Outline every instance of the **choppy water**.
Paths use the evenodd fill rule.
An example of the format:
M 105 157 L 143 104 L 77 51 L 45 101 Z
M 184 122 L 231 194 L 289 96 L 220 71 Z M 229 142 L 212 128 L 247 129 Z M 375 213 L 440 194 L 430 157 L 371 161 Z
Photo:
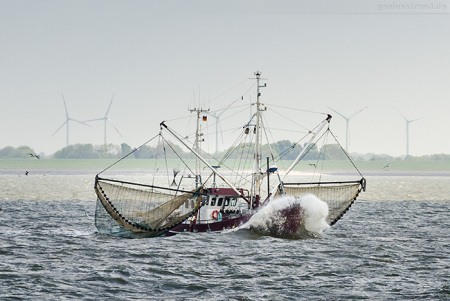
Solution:
M 93 224 L 95 205 L 93 189 L 93 175 L 36 175 L 32 177 L 0 175 L 0 254 L 0 300 L 141 300 L 164 299 L 182 300 L 191 299 L 214 300 L 343 300 L 352 299 L 405 300 L 409 299 L 450 300 L 450 177 L 368 177 L 368 189 L 337 224 L 324 231 L 321 238 L 289 240 L 264 236 L 247 230 L 225 233 L 186 233 L 167 238 L 131 239 L 115 238 L 98 234 Z

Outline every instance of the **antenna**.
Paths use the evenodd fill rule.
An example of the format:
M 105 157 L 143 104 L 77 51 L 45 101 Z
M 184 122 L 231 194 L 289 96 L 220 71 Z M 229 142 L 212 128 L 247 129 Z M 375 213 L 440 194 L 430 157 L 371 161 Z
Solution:
M 89 126 L 89 125 L 81 121 L 71 118 L 69 115 L 66 104 L 63 94 L 62 93 L 62 97 L 64 105 L 66 118 L 65 122 L 50 136 L 54 136 L 63 126 L 66 126 L 66 146 L 69 146 L 69 122 L 72 121 Z
M 408 119 L 402 114 L 394 107 L 393 107 L 404 119 L 406 123 L 406 156 L 408 156 L 410 155 L 409 150 L 409 127 L 410 123 L 423 119 L 424 117 L 419 118 L 410 120 Z
M 201 133 L 201 129 L 200 124 L 201 113 L 205 113 L 209 111 L 209 110 L 210 109 L 206 110 L 199 108 L 195 108 L 193 109 L 189 109 L 190 113 L 195 112 L 197 113 L 196 132 L 196 137 L 194 143 L 194 150 L 199 153 L 200 147 L 200 143 L 204 141 L 203 137 L 203 133 Z M 201 182 L 201 176 L 200 161 L 197 157 L 196 162 L 196 187 L 198 187 Z
M 343 118 L 346 122 L 346 146 L 345 150 L 348 154 L 349 135 L 349 126 L 350 120 L 362 111 L 366 109 L 369 106 L 366 106 L 353 114 L 349 116 L 345 116 L 337 111 L 331 108 L 332 107 L 327 107 L 336 113 Z
M 107 143 L 107 123 L 109 123 L 116 131 L 121 137 L 123 137 L 119 131 L 114 125 L 111 121 L 108 116 L 110 111 L 111 106 L 115 95 L 115 93 L 114 92 L 110 102 L 107 110 L 104 116 L 105 117 L 95 119 L 87 120 L 83 122 L 103 121 L 104 121 L 104 145 L 108 144 Z

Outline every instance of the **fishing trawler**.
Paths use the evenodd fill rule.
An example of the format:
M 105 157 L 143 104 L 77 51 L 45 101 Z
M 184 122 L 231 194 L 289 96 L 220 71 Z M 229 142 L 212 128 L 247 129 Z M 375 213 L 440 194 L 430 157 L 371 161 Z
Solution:
M 155 166 L 150 173 L 154 173 L 150 183 L 121 180 L 103 175 L 108 168 L 98 174 L 95 179 L 95 190 L 97 197 L 95 224 L 100 232 L 119 236 L 134 237 L 146 237 L 167 236 L 185 232 L 217 232 L 236 228 L 247 222 L 261 208 L 272 202 L 278 197 L 288 195 L 299 198 L 306 194 L 312 194 L 328 204 L 327 224 L 332 225 L 343 216 L 366 185 L 365 179 L 357 169 L 357 179 L 341 181 L 324 181 L 321 176 L 318 181 L 288 181 L 288 175 L 292 173 L 301 160 L 316 146 L 318 139 L 331 132 L 329 126 L 332 117 L 326 113 L 323 120 L 303 137 L 306 141 L 287 168 L 282 171 L 277 168 L 276 163 L 285 163 L 283 155 L 301 144 L 297 142 L 275 155 L 268 143 L 268 150 L 263 148 L 263 138 L 268 136 L 265 130 L 266 120 L 262 117 L 268 107 L 261 102 L 261 89 L 267 85 L 261 83 L 261 73 L 256 71 L 254 81 L 256 88 L 256 101 L 250 105 L 256 110 L 238 129 L 238 137 L 231 146 L 220 158 L 216 158 L 202 149 L 201 144 L 204 140 L 201 123 L 207 120 L 207 110 L 198 109 L 190 110 L 196 113 L 196 126 L 192 141 L 187 137 L 178 133 L 166 121 L 160 122 L 160 132 L 148 142 L 157 140 Z M 298 232 L 304 217 L 304 210 L 298 202 L 276 212 L 283 220 L 280 226 L 283 233 L 287 235 Z M 156 167 L 156 159 L 161 159 L 163 167 Z M 135 149 L 121 160 L 140 150 L 142 146 Z M 170 142 L 166 136 L 176 140 L 178 144 Z M 318 163 L 308 164 L 317 167 Z M 173 157 L 168 159 L 168 152 Z M 187 151 L 181 151 L 181 147 Z

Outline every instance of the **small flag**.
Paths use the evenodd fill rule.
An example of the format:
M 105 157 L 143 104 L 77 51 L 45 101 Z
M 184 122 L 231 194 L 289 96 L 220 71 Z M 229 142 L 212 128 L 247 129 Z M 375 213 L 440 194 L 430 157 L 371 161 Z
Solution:
M 207 116 L 203 116 L 203 121 L 207 121 Z

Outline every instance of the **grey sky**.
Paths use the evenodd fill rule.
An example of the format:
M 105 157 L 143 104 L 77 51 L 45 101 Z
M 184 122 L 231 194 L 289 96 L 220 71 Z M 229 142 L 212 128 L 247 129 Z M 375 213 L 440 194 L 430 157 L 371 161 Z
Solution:
M 108 128 L 108 142 L 119 144 L 125 142 L 135 147 L 157 133 L 160 121 L 186 115 L 195 90 L 205 102 L 252 76 L 254 71 L 261 70 L 269 86 L 263 90 L 263 102 L 329 113 L 328 105 L 348 116 L 369 105 L 350 122 L 350 151 L 382 153 L 402 156 L 405 152 L 405 122 L 393 107 L 410 119 L 427 117 L 410 125 L 410 151 L 412 155 L 450 153 L 450 141 L 448 137 L 450 105 L 450 28 L 449 1 L 391 1 L 396 7 L 381 7 L 378 1 L 83 1 L 0 1 L 0 147 L 27 145 L 39 152 L 50 154 L 66 145 L 65 129 L 51 135 L 65 120 L 62 92 L 72 118 L 83 120 L 103 117 L 114 92 L 115 97 L 109 117 L 122 133 L 122 139 L 112 128 Z M 75 123 L 71 124 L 71 143 L 86 143 L 101 144 L 103 140 L 103 125 L 99 121 L 90 128 Z M 334 113 L 333 130 L 345 144 L 345 121 Z M 429 9 L 416 5 L 431 4 L 435 6 Z M 212 102 L 211 109 L 224 105 Z

